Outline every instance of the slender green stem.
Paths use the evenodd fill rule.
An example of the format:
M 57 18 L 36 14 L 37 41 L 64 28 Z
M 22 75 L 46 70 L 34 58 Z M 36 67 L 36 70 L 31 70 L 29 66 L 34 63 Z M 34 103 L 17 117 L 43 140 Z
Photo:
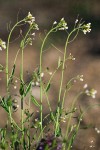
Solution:
M 51 107 L 47 93 L 45 90 L 44 86 L 42 85 L 44 93 L 45 93 L 48 105 L 50 112 L 52 111 Z
M 30 127 L 31 129 L 30 122 L 30 118 L 29 116 L 28 123 L 28 149 L 30 150 L 31 145 L 30 136 Z M 29 99 L 29 114 L 30 112 L 31 102 L 30 104 L 31 100 L 32 90 L 32 86 L 31 89 L 29 93 L 30 94 Z
M 68 35 L 68 37 L 67 37 L 64 49 L 64 53 L 63 57 L 62 68 L 61 76 L 60 85 L 59 91 L 58 102 L 58 108 L 56 109 L 58 109 L 57 113 L 58 111 L 57 116 L 57 120 L 55 130 L 55 135 L 56 137 L 56 132 L 58 128 L 59 124 L 58 120 L 59 122 L 59 113 L 60 115 L 59 110 L 60 112 L 59 106 L 61 99 L 62 89 L 64 77 L 65 66 L 66 58 L 67 51 L 67 47 L 69 43 L 69 39 L 71 36 L 77 29 L 73 29 Z M 76 36 L 75 37 L 76 39 Z
M 80 29 L 78 27 L 77 30 L 76 34 L 72 40 L 67 43 L 69 43 L 73 42 L 75 40 L 78 35 Z M 75 28 L 75 30 L 76 30 L 76 29 Z
M 68 90 L 66 88 L 63 95 L 62 105 L 61 109 L 65 108 L 64 107 L 64 105 L 66 94 Z
M 14 120 L 12 117 L 12 119 L 13 123 L 17 128 L 19 131 L 23 131 L 21 129 Z
M 7 93 L 9 90 L 8 86 L 9 74 L 9 48 L 10 40 L 12 33 L 14 30 L 18 25 L 19 24 L 24 21 L 26 20 L 24 19 L 20 21 L 15 24 L 11 30 L 9 34 L 7 43 L 6 54 L 6 75 L 7 89 Z
M 74 136 L 73 134 L 71 140 L 73 140 L 74 142 L 74 140 L 79 129 L 80 124 L 81 120 L 86 112 L 90 109 L 94 107 L 100 106 L 100 104 L 94 104 L 92 105 L 87 107 L 85 111 L 80 115 L 78 124 L 75 131 Z M 69 144 L 67 150 L 70 150 L 72 143 L 72 142 L 69 142 Z
M 18 49 L 18 50 L 15 57 L 14 62 L 15 65 L 17 58 L 20 51 L 20 49 Z
M 24 55 L 25 41 L 26 39 L 29 34 L 29 33 L 33 27 L 32 25 L 27 32 L 23 40 L 23 44 L 21 48 L 21 82 L 25 82 L 23 81 L 24 79 L 23 80 L 24 76 L 23 71 L 24 65 L 23 67 L 24 63 Z M 24 97 L 25 96 L 21 95 L 21 121 L 22 129 L 22 133 L 23 147 L 24 145 L 24 138 L 25 140 L 24 135 L 24 102 L 23 104 Z
M 41 74 L 40 76 L 40 99 L 41 103 L 40 110 L 40 118 L 41 124 L 40 128 L 42 137 L 43 137 L 43 132 L 42 134 L 43 129 L 41 128 L 43 128 L 42 123 L 43 125 L 43 107 L 42 103 L 43 99 L 43 95 L 42 91 L 43 93 L 42 81 Z M 42 72 L 42 58 L 43 50 L 45 43 L 47 39 L 50 34 L 55 28 L 52 28 L 47 34 L 44 39 L 42 43 L 42 45 L 40 51 L 40 75 Z
M 66 132 L 65 136 L 66 142 L 68 138 L 68 133 L 71 120 L 72 116 L 73 113 L 71 113 L 68 120 Z M 79 97 L 79 96 L 83 94 L 83 92 L 80 92 L 74 99 L 71 106 L 71 112 L 73 109 L 75 104 Z
M 9 107 L 9 115 L 11 126 L 12 138 L 14 135 L 14 128 L 12 118 L 12 114 L 11 107 Z M 12 145 L 11 147 L 13 150 L 14 146 L 13 141 L 12 139 L 12 144 L 10 145 Z
M 62 64 L 62 62 L 55 70 L 52 74 L 47 84 L 46 88 L 47 90 L 47 88 L 55 74 L 58 70 Z
M 21 121 L 22 131 L 22 135 L 23 147 L 24 145 L 24 106 L 23 99 L 23 95 L 21 95 Z M 23 51 L 23 47 L 22 49 L 22 53 L 21 56 L 22 56 L 21 60 L 22 58 L 21 63 L 21 82 L 23 82 L 23 54 L 24 56 Z
M 70 79 L 67 84 L 64 91 L 62 102 L 62 110 L 64 108 L 64 104 L 66 95 L 66 92 L 67 94 L 69 90 L 71 90 L 68 88 L 73 80 L 77 78 L 78 77 L 74 77 Z M 71 88 L 73 86 L 69 87 Z
M 21 22 L 25 21 L 25 19 L 22 20 L 18 22 L 12 28 L 9 34 L 9 36 L 8 35 L 7 48 L 6 48 L 6 89 L 7 89 L 7 93 L 9 93 L 9 85 L 8 84 L 9 84 L 9 44 L 10 44 L 10 39 L 13 32 L 14 30 L 18 26 L 18 24 L 20 24 Z M 10 123 L 11 123 L 12 130 L 15 129 L 13 127 L 12 113 L 11 113 L 11 110 L 9 106 L 9 117 L 10 117 Z M 13 132 L 13 131 L 12 131 Z M 12 134 L 13 134 L 13 133 Z
M 70 37 L 73 32 L 71 32 L 68 36 L 65 44 L 64 53 L 62 65 L 62 69 L 61 76 L 60 87 L 59 91 L 58 104 L 60 102 L 61 98 L 62 87 L 63 83 L 64 73 L 65 68 L 66 56 L 68 43 Z
M 60 85 L 59 94 L 58 101 L 57 114 L 57 121 L 55 127 L 55 137 L 56 137 L 59 125 L 59 117 L 60 111 L 59 113 L 60 110 L 59 105 L 61 98 L 62 87 L 63 83 L 64 73 L 65 66 L 66 56 L 66 52 L 69 38 L 72 33 L 72 31 L 68 36 L 65 44 L 64 53 L 63 59 L 62 66 L 61 78 Z

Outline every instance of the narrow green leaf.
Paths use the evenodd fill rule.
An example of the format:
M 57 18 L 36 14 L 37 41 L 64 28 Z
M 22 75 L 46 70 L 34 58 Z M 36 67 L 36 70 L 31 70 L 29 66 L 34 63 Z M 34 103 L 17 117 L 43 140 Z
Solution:
M 55 121 L 55 117 L 53 113 L 54 112 L 50 112 L 50 119 L 53 121 Z
M 24 94 L 24 83 L 21 82 L 19 92 L 21 96 Z
M 24 121 L 24 123 L 29 121 L 29 117 L 30 118 L 33 116 L 34 112 L 32 113 L 26 113 L 26 117 L 27 116 Z
M 12 106 L 12 100 L 10 95 L 7 99 L 7 106 L 9 106 L 7 107 Z
M 0 71 L 3 71 L 4 69 L 4 68 L 0 63 Z
M 48 92 L 49 88 L 50 90 L 51 85 L 49 82 L 48 84 L 45 91 Z
M 61 64 L 61 57 L 59 57 L 58 62 L 58 68 Z
M 25 97 L 31 88 L 31 82 L 30 82 L 26 89 L 26 91 L 24 93 L 24 97 Z
M 11 96 L 7 97 L 9 98 L 5 98 L 3 97 L 1 102 L 0 100 L 0 106 L 2 106 L 5 110 L 5 111 L 9 113 L 9 107 L 12 105 Z
M 34 96 L 31 95 L 31 99 L 34 104 L 38 107 L 40 107 L 40 105 L 34 97 Z
M 15 67 L 16 67 L 14 63 L 11 74 L 9 78 L 8 84 L 10 84 L 13 80 L 13 76 L 15 72 Z
M 16 67 L 14 63 L 11 75 L 13 76 L 15 71 L 15 67 Z
M 60 136 L 62 132 L 61 131 L 60 125 L 59 124 L 56 132 L 56 136 L 59 137 Z

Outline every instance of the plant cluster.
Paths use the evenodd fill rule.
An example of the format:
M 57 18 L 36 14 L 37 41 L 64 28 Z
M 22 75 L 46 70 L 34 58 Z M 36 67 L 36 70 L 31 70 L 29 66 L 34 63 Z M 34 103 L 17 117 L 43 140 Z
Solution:
M 40 29 L 39 28 L 35 20 L 30 11 L 27 16 L 23 19 L 17 22 L 10 30 L 7 43 L 0 39 L 0 50 L 6 50 L 6 66 L 0 65 L 0 71 L 6 74 L 6 96 L 0 96 L 0 106 L 7 112 L 8 118 L 6 126 L 4 128 L 0 128 L 0 148 L 3 150 L 9 150 L 7 149 L 16 150 L 33 150 L 31 149 L 38 150 L 70 150 L 73 144 L 73 142 L 79 129 L 81 120 L 82 120 L 84 114 L 81 110 L 77 125 L 71 125 L 71 120 L 74 114 L 77 110 L 76 105 L 75 107 L 76 102 L 80 95 L 85 94 L 94 98 L 97 91 L 93 89 L 88 89 L 87 83 L 82 90 L 73 101 L 70 110 L 66 110 L 64 106 L 65 104 L 66 95 L 76 81 L 83 81 L 83 75 L 78 75 L 70 79 L 66 85 L 64 90 L 63 88 L 64 80 L 65 66 L 67 60 L 75 60 L 71 53 L 67 56 L 67 48 L 70 43 L 75 40 L 80 30 L 85 34 L 91 31 L 91 23 L 86 24 L 81 20 L 76 19 L 73 29 L 69 32 L 68 24 L 63 17 L 59 22 L 55 21 L 50 29 L 44 38 L 41 45 L 40 52 L 40 56 L 38 69 L 33 71 L 32 78 L 28 84 L 24 81 L 24 68 L 23 70 L 24 62 L 23 64 L 24 58 L 24 50 L 27 45 L 32 45 L 33 40 L 35 37 L 35 31 Z M 54 72 L 50 72 L 48 67 L 47 71 L 50 75 L 48 82 L 44 84 L 43 78 L 45 75 L 43 68 L 43 58 L 42 60 L 44 48 L 49 35 L 58 31 L 59 33 L 59 29 L 61 33 L 61 31 L 65 31 L 67 35 L 66 36 L 66 41 L 64 46 L 63 59 L 59 59 L 57 66 Z M 12 34 L 16 27 L 21 27 L 28 24 L 27 30 L 25 34 L 21 33 L 23 38 L 21 39 L 19 49 L 16 54 L 11 72 L 10 73 L 9 66 L 9 57 L 10 51 L 9 47 L 11 39 Z M 55 107 L 55 111 L 52 111 L 48 94 L 51 87 L 52 89 L 51 82 L 54 76 L 58 70 L 61 70 L 61 74 L 59 91 L 57 104 Z M 21 116 L 20 124 L 17 123 L 13 117 L 14 110 L 19 111 L 19 106 L 17 103 L 17 99 L 13 99 L 10 90 L 10 86 L 15 84 L 12 82 L 20 82 L 19 93 L 21 109 L 20 117 Z M 29 108 L 30 106 L 31 102 L 38 108 L 39 114 L 39 119 L 35 118 L 34 112 L 30 113 L 30 108 L 26 110 L 24 107 L 24 100 L 27 95 L 29 96 Z M 18 58 L 19 52 L 21 52 L 21 66 L 20 75 L 18 78 L 15 73 L 16 67 L 16 61 Z M 40 102 L 32 94 L 32 89 L 35 85 L 40 87 Z M 45 117 L 43 114 L 44 110 L 43 103 L 43 93 L 46 97 L 47 101 L 47 107 L 49 108 L 49 112 Z M 45 130 L 51 122 L 53 128 L 50 134 L 45 135 Z M 66 131 L 63 136 L 62 131 L 61 124 L 62 122 L 66 122 Z M 44 122 L 48 118 L 48 122 L 45 127 Z M 8 136 L 8 128 L 10 125 L 10 132 Z M 31 123 L 31 117 L 34 120 Z M 16 88 L 16 86 L 13 87 Z

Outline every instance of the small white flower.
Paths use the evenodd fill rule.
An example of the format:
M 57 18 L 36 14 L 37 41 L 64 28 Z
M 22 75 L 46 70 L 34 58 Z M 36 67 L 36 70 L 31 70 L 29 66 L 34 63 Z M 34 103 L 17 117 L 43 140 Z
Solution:
M 83 79 L 83 75 L 78 75 L 77 78 L 78 80 L 83 81 L 85 81 Z
M 30 12 L 29 11 L 26 21 L 27 22 L 31 25 L 35 22 L 35 16 L 34 18 Z
M 64 17 L 60 20 L 63 21 L 64 21 Z
M 65 22 L 64 18 L 62 18 L 59 23 L 58 26 L 58 30 L 67 30 L 68 28 L 66 21 Z
M 15 80 L 15 83 L 19 82 L 17 81 L 19 80 Z
M 36 118 L 35 120 L 37 123 L 38 119 L 38 118 Z
M 99 128 L 95 128 L 95 131 L 99 130 L 97 129 Z
M 89 91 L 90 90 L 86 90 L 85 93 L 89 96 L 90 96 Z
M 95 128 L 95 130 L 99 135 L 100 131 L 98 128 Z
M 6 42 L 2 41 L 2 46 L 5 50 L 6 48 Z
M 44 75 L 43 71 L 41 74 L 41 77 L 45 76 Z
M 83 78 L 79 78 L 81 79 L 79 80 L 83 82 L 84 81 Z
M 35 36 L 35 32 L 34 32 L 30 35 Z
M 53 25 L 54 23 L 54 25 L 57 24 L 57 21 L 54 21 Z
M 39 86 L 39 82 L 36 82 L 36 86 Z
M 35 84 L 36 83 L 32 82 L 32 86 L 35 86 Z
M 91 96 L 93 98 L 97 97 L 96 96 L 97 91 L 93 89 L 89 90 L 87 90 L 85 91 L 86 95 Z
M 17 89 L 17 86 L 14 86 L 14 89 Z
M 35 21 L 35 16 L 34 18 L 30 12 L 29 11 L 27 18 L 33 21 Z
M 75 60 L 77 58 L 72 58 L 72 60 Z
M 97 130 L 97 133 L 100 134 L 100 130 Z
M 86 89 L 88 86 L 86 83 L 83 88 Z
M 2 39 L 0 39 L 0 50 L 1 50 L 3 49 L 1 48 L 6 49 L 6 42 L 2 41 Z
M 60 28 L 58 29 L 60 30 L 64 30 L 64 27 Z
M 78 109 L 75 107 L 74 110 L 75 111 Z
M 85 81 L 83 79 L 83 75 L 80 75 L 80 81 Z
M 65 123 L 66 122 L 66 118 L 62 116 L 60 117 L 61 119 L 61 121 Z
M 37 24 L 35 24 L 35 29 L 38 30 L 39 30 L 39 28 Z
M 16 107 L 19 108 L 19 105 L 17 103 Z
M 36 110 L 37 113 L 39 113 L 39 110 Z
M 0 51 L 2 51 L 2 48 L 0 46 Z
M 92 98 L 93 98 L 97 97 L 95 96 L 97 92 L 96 90 L 92 89 L 91 88 L 91 92 L 90 90 Z
M 78 21 L 78 20 L 77 18 L 75 21 L 75 25 Z
M 31 18 L 32 16 L 32 15 L 29 11 L 28 14 L 28 16 L 26 17 Z
M 49 72 L 49 75 L 52 75 L 52 72 Z
M 82 30 L 85 35 L 87 32 L 89 33 L 91 30 L 90 26 L 91 28 L 91 23 L 87 23 L 86 25 L 83 25 L 83 30 Z
M 87 30 L 84 29 L 83 32 L 85 35 L 87 32 Z
M 75 59 L 70 52 L 68 59 L 75 60 Z
M 80 121 L 82 121 L 82 118 L 80 118 Z
M 30 41 L 29 45 L 33 46 L 32 45 L 32 41 Z
M 88 147 L 92 148 L 94 146 L 91 145 Z
M 32 21 L 27 21 L 31 26 L 33 24 Z
M 65 27 L 65 29 L 68 29 L 68 27 Z
M 92 97 L 93 98 L 97 97 L 93 94 Z

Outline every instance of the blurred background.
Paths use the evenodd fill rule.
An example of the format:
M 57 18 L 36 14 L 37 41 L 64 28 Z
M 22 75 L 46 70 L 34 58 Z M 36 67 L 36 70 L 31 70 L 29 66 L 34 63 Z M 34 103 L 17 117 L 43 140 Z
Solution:
M 96 99 L 93 99 L 85 97 L 81 97 L 79 104 L 84 109 L 91 104 L 100 103 L 100 44 L 100 0 L 72 0 L 74 1 L 68 0 L 10 0 L 0 0 L 0 38 L 7 42 L 8 31 L 7 30 L 7 24 L 10 23 L 12 27 L 18 18 L 21 19 L 28 15 L 29 10 L 35 18 L 40 30 L 36 34 L 35 40 L 33 41 L 33 45 L 26 48 L 24 55 L 24 72 L 26 81 L 28 77 L 27 70 L 31 76 L 32 71 L 36 68 L 39 63 L 39 54 L 41 43 L 40 36 L 44 35 L 49 30 L 52 25 L 53 21 L 59 21 L 63 16 L 68 23 L 69 29 L 73 26 L 78 14 L 80 19 L 82 18 L 87 23 L 91 22 L 92 26 L 92 30 L 89 34 L 85 35 L 82 33 L 80 33 L 76 40 L 68 47 L 68 54 L 71 53 L 76 59 L 73 63 L 73 61 L 68 62 L 66 70 L 65 79 L 64 78 L 65 83 L 72 77 L 78 74 L 84 74 L 84 83 L 76 83 L 75 87 L 71 91 L 67 97 L 65 107 L 69 107 L 73 98 L 86 82 L 91 89 L 92 87 L 98 91 Z M 97 129 L 100 130 L 100 108 L 96 107 L 91 110 L 89 110 L 83 120 L 82 125 L 86 125 L 92 123 L 94 128 L 86 130 L 82 129 L 79 131 L 78 135 L 74 144 L 74 150 L 87 150 L 91 149 L 96 150 L 100 150 L 100 134 L 95 131 L 95 128 L 99 128 Z M 49 46 L 44 54 L 43 62 L 44 68 L 49 67 L 50 71 L 54 71 L 57 63 L 57 60 L 61 54 L 51 46 Z M 50 42 L 63 51 L 64 47 L 64 43 L 66 38 L 66 34 L 60 32 L 54 35 L 51 35 L 49 39 L 48 46 Z M 60 72 L 58 72 L 53 80 L 53 86 L 50 95 L 51 102 L 53 107 L 55 108 L 57 96 L 59 90 L 58 89 L 59 83 L 57 82 L 60 78 Z M 11 43 L 10 48 L 10 54 L 9 58 L 10 60 L 9 65 L 12 69 L 13 59 L 14 61 L 14 56 L 18 49 L 18 41 Z M 4 74 L 0 73 L 0 95 L 5 95 L 4 78 Z M 0 51 L 0 64 L 5 65 L 5 51 Z M 0 126 L 2 127 L 5 123 L 6 117 L 1 122 L 1 119 L 5 114 L 1 107 L 0 110 Z M 16 74 L 18 75 L 20 70 L 20 55 L 17 61 L 17 70 Z M 32 91 L 38 99 L 39 97 L 39 90 L 38 88 Z M 17 35 L 18 37 L 19 31 L 18 29 L 18 33 L 14 33 L 12 39 L 15 39 Z M 18 92 L 18 89 L 12 89 L 12 93 Z M 17 111 L 15 115 L 17 119 L 18 117 Z M 45 103 L 46 112 L 48 110 Z

